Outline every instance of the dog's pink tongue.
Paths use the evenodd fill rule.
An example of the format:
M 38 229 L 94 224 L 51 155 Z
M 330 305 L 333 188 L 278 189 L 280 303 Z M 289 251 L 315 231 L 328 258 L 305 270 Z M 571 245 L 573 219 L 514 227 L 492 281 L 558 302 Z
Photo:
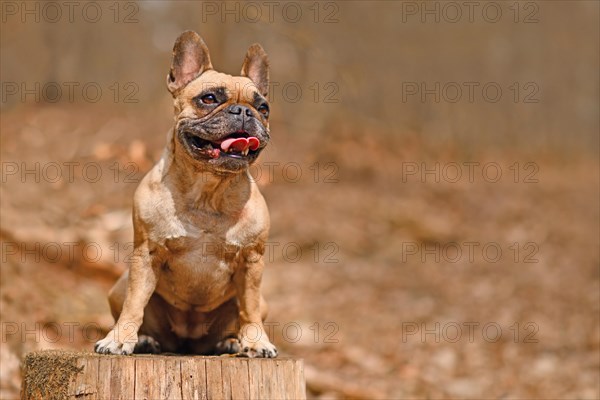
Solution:
M 230 148 L 236 151 L 240 152 L 245 150 L 249 148 L 251 150 L 255 150 L 259 147 L 260 143 L 259 139 L 255 137 L 251 137 L 247 138 L 232 138 L 224 140 L 221 144 L 221 149 L 224 151 L 228 151 Z

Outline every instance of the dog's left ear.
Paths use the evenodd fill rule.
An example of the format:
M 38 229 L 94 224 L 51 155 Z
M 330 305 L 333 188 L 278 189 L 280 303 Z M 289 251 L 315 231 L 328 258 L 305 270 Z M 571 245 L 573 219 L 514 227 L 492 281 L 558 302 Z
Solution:
M 177 39 L 174 45 L 172 63 L 170 71 L 167 77 L 167 85 L 169 90 L 173 96 L 186 85 L 204 72 L 213 68 L 211 62 L 208 48 L 202 39 L 196 32 L 190 31 L 185 31 Z
M 255 84 L 259 91 L 263 96 L 267 97 L 269 84 L 269 65 L 268 56 L 260 44 L 253 44 L 248 50 L 244 62 L 242 66 L 241 75 L 249 78 Z

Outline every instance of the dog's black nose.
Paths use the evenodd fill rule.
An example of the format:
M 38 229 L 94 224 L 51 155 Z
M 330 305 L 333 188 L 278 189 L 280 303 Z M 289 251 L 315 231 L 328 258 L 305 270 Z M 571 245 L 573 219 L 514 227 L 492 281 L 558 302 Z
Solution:
M 235 104 L 229 107 L 228 110 L 229 113 L 237 115 L 241 115 L 242 113 L 249 117 L 252 116 L 252 111 L 248 107 Z

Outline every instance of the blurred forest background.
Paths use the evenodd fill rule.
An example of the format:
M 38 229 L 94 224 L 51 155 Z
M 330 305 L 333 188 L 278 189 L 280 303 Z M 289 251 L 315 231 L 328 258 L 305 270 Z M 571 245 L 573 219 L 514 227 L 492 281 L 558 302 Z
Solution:
M 172 121 L 172 102 L 165 85 L 173 42 L 182 30 L 197 30 L 207 43 L 216 70 L 238 75 L 247 47 L 260 42 L 271 58 L 271 144 L 253 171 L 270 208 L 272 220 L 271 245 L 263 291 L 272 308 L 269 317 L 275 343 L 283 354 L 305 358 L 308 393 L 312 398 L 594 398 L 600 398 L 599 159 L 599 2 L 593 1 L 454 2 L 368 1 L 326 2 L 70 2 L 1 2 L 1 165 L 0 398 L 18 398 L 20 381 L 19 361 L 25 352 L 43 348 L 89 349 L 113 324 L 106 299 L 107 291 L 126 267 L 132 239 L 130 202 L 138 182 L 159 157 Z

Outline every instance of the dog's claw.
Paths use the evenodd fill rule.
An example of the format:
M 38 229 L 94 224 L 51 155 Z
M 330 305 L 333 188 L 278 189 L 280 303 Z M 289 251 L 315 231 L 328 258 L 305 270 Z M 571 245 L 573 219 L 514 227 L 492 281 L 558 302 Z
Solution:
M 134 351 L 134 346 L 137 342 L 137 335 L 134 337 L 129 337 L 127 341 L 121 341 L 117 340 L 119 334 L 114 331 L 109 332 L 105 338 L 100 340 L 95 344 L 94 349 L 96 353 L 103 354 L 130 354 Z
M 273 358 L 277 357 L 278 353 L 277 349 L 274 345 L 267 341 L 261 343 L 257 343 L 253 346 L 245 346 L 242 353 L 239 355 L 243 357 L 256 358 Z
M 138 338 L 138 342 L 134 345 L 133 353 L 140 354 L 157 354 L 161 353 L 161 347 L 160 343 L 150 336 L 142 334 Z
M 218 355 L 225 354 L 238 354 L 242 352 L 241 343 L 237 337 L 228 337 L 218 342 L 215 346 L 214 350 L 214 354 Z

